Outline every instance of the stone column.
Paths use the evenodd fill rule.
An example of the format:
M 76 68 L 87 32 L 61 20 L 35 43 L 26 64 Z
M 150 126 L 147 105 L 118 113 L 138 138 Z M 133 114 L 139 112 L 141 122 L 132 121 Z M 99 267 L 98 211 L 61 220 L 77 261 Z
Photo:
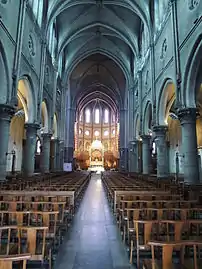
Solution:
M 127 118 L 127 110 L 123 109 L 121 110 L 120 111 L 120 147 L 119 151 L 120 155 L 120 160 L 119 167 L 120 171 L 126 172 L 128 169 L 128 150 L 127 146 L 128 146 L 126 142 L 126 136 Z
M 36 141 L 37 129 L 39 129 L 39 125 L 34 123 L 30 123 L 29 125 L 28 123 L 24 126 L 26 130 L 26 139 L 24 152 L 23 161 L 23 171 L 26 176 L 32 176 L 34 172 L 35 166 L 35 159 L 36 145 Z
M 128 170 L 128 148 L 120 148 L 120 159 L 119 168 L 121 172 L 127 172 Z
M 157 151 L 157 177 L 160 178 L 166 178 L 168 175 L 168 170 L 167 145 L 166 138 L 167 126 L 163 126 L 159 125 L 160 126 L 154 126 L 153 131 L 155 132 L 156 136 L 155 143 L 156 141 Z
M 42 144 L 41 161 L 40 166 L 42 174 L 43 173 L 49 173 L 50 167 L 50 142 L 52 134 L 48 133 L 43 133 L 45 134 L 42 134 L 43 141 Z
M 59 143 L 59 155 L 57 156 L 59 156 L 58 160 L 58 164 L 59 170 L 63 171 L 64 157 L 64 141 L 60 140 Z
M 138 141 L 134 140 L 135 141 L 130 141 L 129 146 L 129 150 L 128 154 L 129 158 L 129 172 L 134 173 L 138 173 Z
M 181 123 L 182 131 L 182 149 L 184 157 L 184 178 L 185 182 L 192 184 L 196 184 L 199 183 L 199 173 L 198 156 L 197 145 L 196 126 L 196 122 L 197 110 L 194 108 L 186 108 L 178 111 L 178 116 Z
M 151 157 L 150 144 L 151 136 L 149 135 L 143 135 L 141 136 L 142 140 L 142 153 L 143 169 L 143 174 L 148 174 L 150 173 Z
M 73 165 L 74 149 L 74 130 L 75 118 L 75 114 L 76 110 L 73 108 L 69 108 L 67 112 L 67 122 L 66 139 L 66 143 L 64 151 L 64 162 L 67 163 L 72 163 Z
M 58 166 L 59 150 L 59 139 L 54 139 L 51 141 L 53 145 L 51 146 L 53 147 L 52 150 L 52 166 L 51 170 L 54 171 L 56 171 L 60 170 Z
M 3 105 L 0 105 L 0 147 L 0 180 L 5 180 L 6 174 L 7 157 L 8 145 L 10 128 L 10 124 L 11 118 L 14 113 L 14 108 L 10 106 L 1 104 Z

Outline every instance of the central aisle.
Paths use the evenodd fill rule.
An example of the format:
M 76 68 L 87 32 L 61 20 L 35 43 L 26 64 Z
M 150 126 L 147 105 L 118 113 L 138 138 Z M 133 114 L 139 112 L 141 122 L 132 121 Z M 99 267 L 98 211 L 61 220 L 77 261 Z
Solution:
M 99 175 L 92 174 L 92 178 L 87 189 L 79 209 L 75 217 L 71 228 L 63 242 L 56 260 L 54 268 L 57 269 L 127 269 L 131 268 L 127 253 L 121 241 L 117 227 L 107 201 L 101 180 L 101 176 Z

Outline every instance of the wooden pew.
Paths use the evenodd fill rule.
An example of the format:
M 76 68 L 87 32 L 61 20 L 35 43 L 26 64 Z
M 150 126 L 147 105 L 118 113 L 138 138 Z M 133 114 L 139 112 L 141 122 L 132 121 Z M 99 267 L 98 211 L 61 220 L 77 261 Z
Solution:
M 24 269 L 26 269 L 27 261 L 28 260 L 31 258 L 31 255 L 28 253 L 24 254 L 8 255 L 0 255 L 0 269 L 13 269 L 13 264 L 14 262 L 18 262 L 18 263 L 22 262 L 21 268 Z

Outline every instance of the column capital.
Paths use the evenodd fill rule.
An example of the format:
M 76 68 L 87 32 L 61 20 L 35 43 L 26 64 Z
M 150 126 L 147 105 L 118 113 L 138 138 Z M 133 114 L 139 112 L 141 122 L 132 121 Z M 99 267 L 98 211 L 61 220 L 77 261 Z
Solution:
M 153 127 L 153 131 L 158 135 L 165 135 L 168 129 L 169 128 L 165 125 L 157 125 Z
M 133 139 L 135 140 L 129 141 L 129 145 L 136 145 L 137 144 L 139 140 L 137 139 Z
M 41 138 L 47 138 L 51 139 L 52 135 L 52 133 L 44 133 L 40 135 L 43 137 Z
M 13 116 L 15 112 L 15 108 L 9 105 L 5 104 L 0 104 L 0 119 L 9 120 L 10 120 L 12 116 Z
M 24 127 L 25 127 L 26 130 L 30 130 L 37 131 L 39 128 L 40 130 L 40 125 L 37 123 L 25 123 Z
M 142 138 L 143 142 L 147 140 L 151 139 L 151 136 L 146 134 L 142 134 L 140 137 Z
M 56 142 L 59 143 L 60 142 L 59 138 L 55 137 L 57 138 L 53 138 L 52 141 L 56 143 Z
M 193 123 L 195 122 L 197 117 L 199 114 L 198 109 L 196 108 L 181 108 L 183 109 L 179 109 L 177 112 L 178 117 L 181 123 L 181 125 L 188 123 Z

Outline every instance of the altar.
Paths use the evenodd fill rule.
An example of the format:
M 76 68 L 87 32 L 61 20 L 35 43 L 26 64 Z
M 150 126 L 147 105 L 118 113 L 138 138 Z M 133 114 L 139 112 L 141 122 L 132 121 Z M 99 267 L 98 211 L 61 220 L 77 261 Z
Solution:
M 91 171 L 95 171 L 93 170 L 99 171 L 97 170 L 103 171 L 104 169 L 104 148 L 100 140 L 94 140 L 91 145 L 90 150 L 90 167 L 89 167 Z

